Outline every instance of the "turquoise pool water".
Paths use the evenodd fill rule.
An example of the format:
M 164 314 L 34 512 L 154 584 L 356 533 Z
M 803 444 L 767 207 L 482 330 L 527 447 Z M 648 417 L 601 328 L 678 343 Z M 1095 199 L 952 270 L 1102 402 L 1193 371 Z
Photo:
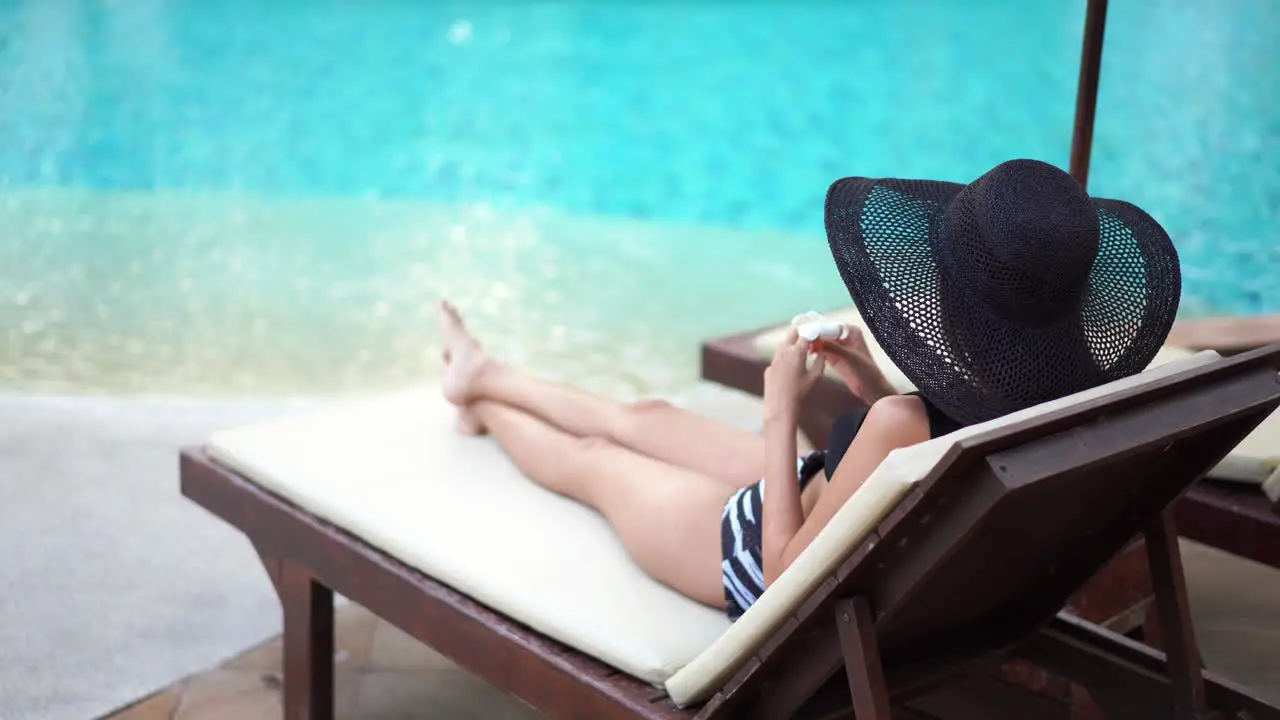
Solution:
M 641 391 L 662 390 L 691 377 L 699 338 L 847 302 L 822 237 L 822 198 L 829 181 L 847 174 L 925 176 L 966 181 L 1009 156 L 1034 157 L 1067 166 L 1084 0 L 935 2 L 931 0 L 776 2 L 462 2 L 303 0 L 0 0 L 0 322 L 0 379 L 11 387 L 190 392 L 301 392 L 394 385 L 429 375 L 436 351 L 428 307 L 439 293 L 456 297 L 495 349 L 553 374 Z M 1280 312 L 1280 3 L 1263 0 L 1147 0 L 1111 3 L 1090 190 L 1137 202 L 1166 224 L 1183 254 L 1186 314 Z

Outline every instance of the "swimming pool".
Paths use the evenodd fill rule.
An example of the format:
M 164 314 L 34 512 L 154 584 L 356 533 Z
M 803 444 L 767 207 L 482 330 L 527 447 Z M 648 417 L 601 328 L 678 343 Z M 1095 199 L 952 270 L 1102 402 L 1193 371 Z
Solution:
M 0 320 L 5 324 L 0 380 L 6 387 L 153 392 L 309 392 L 394 386 L 430 375 L 437 353 L 429 306 L 440 293 L 454 297 L 494 349 L 551 374 L 631 392 L 664 391 L 692 377 L 699 338 L 848 302 L 824 247 L 821 208 L 828 182 L 847 174 L 921 176 L 967 181 L 1001 160 L 1022 155 L 1067 165 L 1084 8 L 1083 0 L 933 2 L 929 0 L 776 2 L 422 2 L 414 0 L 102 0 L 0 1 Z M 1280 4 L 1258 0 L 1150 0 L 1111 4 L 1090 190 L 1142 204 L 1167 226 L 1183 254 L 1185 314 L 1280 311 L 1280 58 Z

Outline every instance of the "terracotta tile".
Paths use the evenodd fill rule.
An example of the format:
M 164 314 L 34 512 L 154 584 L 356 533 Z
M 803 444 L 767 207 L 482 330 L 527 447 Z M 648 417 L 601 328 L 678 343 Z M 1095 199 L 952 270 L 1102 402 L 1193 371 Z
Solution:
M 207 718 L 235 718 L 239 720 L 255 720 L 260 717 L 278 720 L 282 712 L 282 681 L 278 673 L 249 670 L 217 669 L 191 679 L 174 716 L 176 720 L 203 720 Z M 335 714 L 349 715 L 356 701 L 359 676 L 355 671 L 337 671 L 335 679 Z
M 188 679 L 178 710 L 178 716 L 183 717 L 189 712 L 207 705 L 223 703 L 247 695 L 269 690 L 275 683 L 269 675 L 252 670 L 234 670 L 216 669 Z
M 348 668 L 354 671 L 363 669 L 368 659 L 373 642 L 374 632 L 380 620 L 368 610 L 352 602 L 339 608 L 335 616 L 335 665 L 337 669 Z M 282 638 L 278 636 L 226 662 L 223 667 L 230 669 L 243 669 L 277 673 L 282 672 Z
M 173 714 L 181 699 L 183 686 L 179 683 L 173 687 L 151 696 L 106 719 L 107 720 L 169 720 Z
M 385 621 L 380 621 L 374 633 L 373 641 L 367 664 L 368 670 L 421 670 L 452 669 L 457 667 L 446 658 L 393 625 Z
M 264 689 L 233 696 L 221 701 L 207 703 L 188 709 L 183 709 L 175 716 L 175 720 L 220 720 L 234 718 L 238 720 L 279 720 L 283 713 L 280 695 Z
M 278 635 L 273 638 L 252 648 L 224 663 L 222 667 L 226 669 L 237 670 L 254 670 L 262 672 L 280 672 L 282 667 L 283 647 L 283 641 L 282 636 Z
M 428 717 L 443 720 L 532 720 L 543 716 L 516 699 L 460 670 L 454 669 L 438 669 L 434 671 L 383 671 L 366 673 L 361 680 L 354 720 L 408 720 Z

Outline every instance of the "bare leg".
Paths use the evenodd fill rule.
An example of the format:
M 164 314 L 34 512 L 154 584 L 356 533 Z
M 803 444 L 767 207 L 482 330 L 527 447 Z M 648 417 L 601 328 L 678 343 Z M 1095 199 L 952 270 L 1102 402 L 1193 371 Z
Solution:
M 470 406 L 476 420 L 486 426 L 523 474 L 551 490 L 574 499 L 600 511 L 613 527 L 633 559 L 656 580 L 703 604 L 722 609 L 725 603 L 721 575 L 720 521 L 722 509 L 732 490 L 716 479 L 648 457 L 599 438 L 572 436 L 535 416 L 499 402 L 481 400 Z
M 439 316 L 450 372 L 446 373 L 444 392 L 450 400 L 461 407 L 482 400 L 492 400 L 524 410 L 573 436 L 603 438 L 646 456 L 715 478 L 736 488 L 759 481 L 764 465 L 764 445 L 761 436 L 682 410 L 658 399 L 628 404 L 621 403 L 521 373 L 485 355 L 477 342 L 470 336 L 453 306 L 442 301 Z M 464 412 L 461 425 L 472 422 Z

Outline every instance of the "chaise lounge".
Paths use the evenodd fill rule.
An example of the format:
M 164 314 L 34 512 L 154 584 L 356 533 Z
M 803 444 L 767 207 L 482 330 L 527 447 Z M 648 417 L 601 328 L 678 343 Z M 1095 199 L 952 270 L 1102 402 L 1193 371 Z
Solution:
M 938 718 L 980 702 L 983 673 L 1009 658 L 1021 658 L 1088 687 L 1083 704 L 1095 717 L 1160 718 L 1280 718 L 1279 711 L 1202 668 L 1189 615 L 1178 550 L 1167 508 L 1280 405 L 1279 346 L 1225 358 L 1200 352 L 1135 376 L 892 453 L 817 538 L 737 622 L 672 592 L 637 569 L 600 516 L 523 478 L 490 440 L 455 435 L 450 408 L 429 388 L 221 432 L 181 454 L 182 493 L 245 534 L 258 550 L 284 609 L 285 715 L 290 718 L 332 717 L 333 591 L 358 602 L 469 670 L 554 718 L 785 718 L 789 717 Z M 1071 594 L 1137 536 L 1145 536 L 1167 655 L 1058 611 Z M 1015 701 L 954 717 L 1053 717 Z
M 1180 535 L 1280 569 L 1280 412 L 1248 436 L 1176 505 L 1175 517 Z M 1238 353 L 1280 341 L 1280 316 L 1262 316 L 1249 318 L 1216 318 L 1177 322 L 1153 365 L 1190 356 L 1194 351 L 1211 350 L 1226 354 Z M 776 345 L 784 336 L 788 326 L 771 326 L 704 342 L 701 349 L 701 374 L 703 379 L 757 395 L 762 392 L 762 376 Z M 810 394 L 801 423 L 802 430 L 817 446 L 825 446 L 827 433 L 835 416 L 863 405 L 831 372 Z M 904 393 L 915 387 L 882 351 L 870 333 L 863 332 L 870 352 L 895 389 Z M 861 318 L 855 308 L 847 307 L 830 312 L 829 317 L 861 328 Z

